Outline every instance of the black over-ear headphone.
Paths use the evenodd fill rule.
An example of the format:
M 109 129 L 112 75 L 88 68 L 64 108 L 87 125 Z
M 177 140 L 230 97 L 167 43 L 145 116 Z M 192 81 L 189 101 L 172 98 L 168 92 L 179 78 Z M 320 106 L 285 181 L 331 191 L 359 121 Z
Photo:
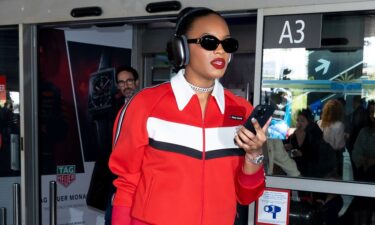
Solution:
M 189 49 L 187 41 L 187 37 L 184 35 L 179 34 L 181 24 L 182 24 L 187 17 L 199 11 L 211 11 L 210 9 L 202 7 L 196 7 L 198 8 L 193 8 L 181 16 L 179 18 L 176 24 L 175 33 L 171 39 L 167 44 L 167 50 L 168 58 L 171 64 L 177 69 L 181 68 L 188 64 L 189 62 L 190 56 Z

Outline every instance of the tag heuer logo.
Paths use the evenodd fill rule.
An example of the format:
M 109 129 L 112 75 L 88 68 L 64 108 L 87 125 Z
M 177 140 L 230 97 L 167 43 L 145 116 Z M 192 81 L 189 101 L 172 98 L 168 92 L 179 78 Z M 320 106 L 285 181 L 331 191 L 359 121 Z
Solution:
M 65 165 L 63 166 L 57 166 L 56 177 L 57 177 L 57 181 L 64 186 L 67 187 L 74 181 L 76 177 L 75 172 L 75 165 Z

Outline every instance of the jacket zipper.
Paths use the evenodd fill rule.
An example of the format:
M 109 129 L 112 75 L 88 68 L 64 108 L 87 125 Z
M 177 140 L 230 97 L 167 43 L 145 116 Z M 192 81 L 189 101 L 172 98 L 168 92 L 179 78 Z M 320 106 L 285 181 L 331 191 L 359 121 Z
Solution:
M 201 221 L 201 225 L 205 224 L 204 223 L 204 217 L 205 199 L 205 163 L 206 147 L 205 128 L 205 120 L 209 103 L 210 101 L 210 96 L 207 102 L 205 111 L 204 113 L 201 109 L 201 114 L 202 116 L 205 115 L 202 118 L 202 130 L 203 142 L 202 161 L 202 199 L 202 203 Z

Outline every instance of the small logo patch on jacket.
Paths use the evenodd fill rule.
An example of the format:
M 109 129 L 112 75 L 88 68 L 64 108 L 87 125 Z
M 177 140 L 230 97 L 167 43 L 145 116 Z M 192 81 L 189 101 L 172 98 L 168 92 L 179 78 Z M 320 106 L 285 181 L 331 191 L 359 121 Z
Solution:
M 241 116 L 234 115 L 230 115 L 230 118 L 234 120 L 242 121 L 243 119 L 243 117 Z

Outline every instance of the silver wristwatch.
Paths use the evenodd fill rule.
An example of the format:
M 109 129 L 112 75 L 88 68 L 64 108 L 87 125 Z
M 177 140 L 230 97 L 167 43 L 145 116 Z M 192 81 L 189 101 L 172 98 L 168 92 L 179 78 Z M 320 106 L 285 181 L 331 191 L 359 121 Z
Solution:
M 262 154 L 260 154 L 254 157 L 250 157 L 249 154 L 245 154 L 245 157 L 247 161 L 252 163 L 256 165 L 258 165 L 262 163 L 264 159 L 264 155 Z

